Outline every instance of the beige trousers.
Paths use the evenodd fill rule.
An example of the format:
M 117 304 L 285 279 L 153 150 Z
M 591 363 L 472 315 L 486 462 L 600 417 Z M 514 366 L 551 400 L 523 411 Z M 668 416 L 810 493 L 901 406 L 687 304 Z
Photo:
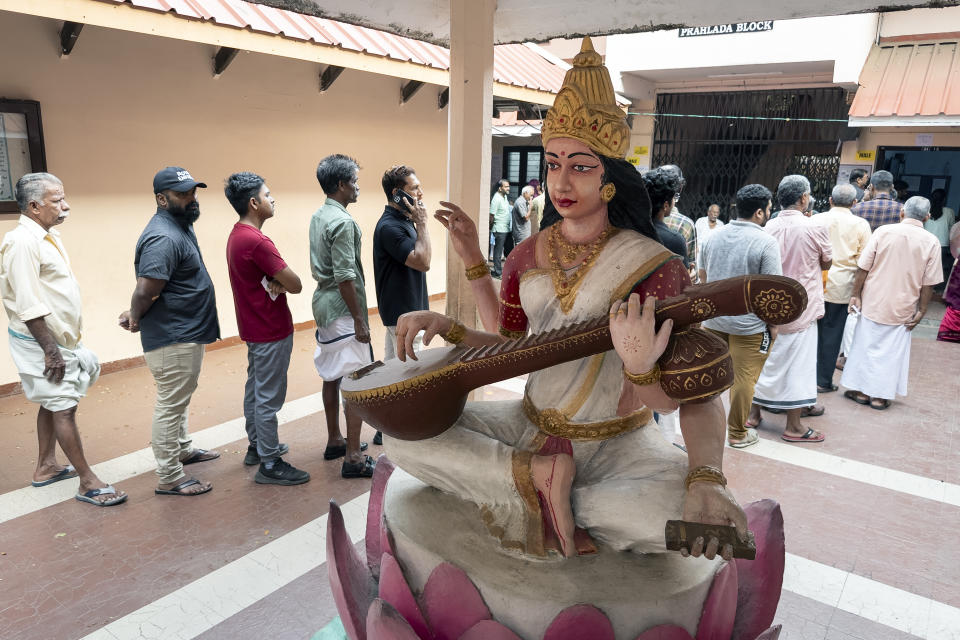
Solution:
M 752 405 L 754 389 L 775 340 L 770 340 L 765 351 L 761 351 L 764 339 L 764 333 L 745 335 L 728 334 L 710 329 L 707 329 L 727 342 L 734 367 L 734 383 L 730 390 L 730 407 L 728 417 L 728 438 L 741 440 L 747 436 L 746 422 Z
M 392 326 L 385 326 L 386 331 L 385 336 L 385 352 L 384 361 L 392 359 L 397 357 L 396 352 L 396 325 Z M 413 346 L 416 353 L 420 352 L 422 348 L 422 340 L 424 332 L 420 331 L 414 338 Z
M 170 484 L 184 477 L 181 460 L 189 456 L 192 449 L 192 440 L 188 432 L 188 416 L 190 399 L 197 386 L 205 345 L 193 343 L 177 343 L 146 352 L 144 357 L 157 385 L 157 396 L 152 425 L 151 444 L 158 466 L 156 471 L 160 484 Z

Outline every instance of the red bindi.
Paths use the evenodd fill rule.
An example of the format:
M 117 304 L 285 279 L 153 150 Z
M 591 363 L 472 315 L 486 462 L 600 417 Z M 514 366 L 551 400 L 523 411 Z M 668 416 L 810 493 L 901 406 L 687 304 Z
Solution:
M 565 151 L 561 151 L 561 154 L 559 155 L 564 156 L 566 155 Z

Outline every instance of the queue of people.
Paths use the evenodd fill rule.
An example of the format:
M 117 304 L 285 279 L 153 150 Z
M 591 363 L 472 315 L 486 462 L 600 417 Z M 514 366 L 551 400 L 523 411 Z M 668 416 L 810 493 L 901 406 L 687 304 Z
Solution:
M 79 476 L 77 500 L 98 506 L 114 506 L 127 500 L 127 493 L 102 481 L 86 462 L 76 418 L 77 405 L 101 373 L 97 356 L 80 341 L 82 322 L 80 290 L 57 226 L 67 220 L 70 210 L 61 180 L 48 172 L 23 175 L 15 186 L 20 222 L 0 243 L 0 292 L 9 320 L 10 350 L 27 399 L 39 405 L 37 420 L 38 460 L 31 484 L 36 488 Z M 193 225 L 201 214 L 198 191 L 207 187 L 182 167 L 165 167 L 154 176 L 153 189 L 156 208 L 136 243 L 133 262 L 136 281 L 129 308 L 119 313 L 118 326 L 140 336 L 145 361 L 157 387 L 151 430 L 151 445 L 156 462 L 156 495 L 195 496 L 212 491 L 213 484 L 185 471 L 185 466 L 217 460 L 221 453 L 194 446 L 189 427 L 189 406 L 200 376 L 205 347 L 221 338 L 214 288 Z M 277 213 L 276 201 L 263 176 L 241 171 L 225 179 L 224 195 L 238 216 L 227 241 L 226 258 L 239 334 L 247 347 L 247 376 L 242 401 L 248 444 L 243 464 L 258 467 L 253 479 L 258 484 L 297 485 L 310 481 L 310 474 L 284 460 L 291 448 L 279 440 L 277 415 L 285 400 L 294 329 L 287 296 L 302 293 L 303 285 L 263 227 Z M 361 420 L 345 406 L 346 438 L 339 428 L 339 386 L 343 375 L 372 361 L 359 227 L 346 209 L 359 198 L 358 162 L 337 153 L 320 161 L 316 177 L 327 199 L 311 219 L 309 229 L 311 274 L 316 282 L 312 304 L 316 325 L 314 363 L 320 377 L 327 427 L 326 460 L 342 459 L 341 477 L 371 478 L 376 463 L 359 440 Z M 413 168 L 398 165 L 386 171 L 382 181 L 387 204 L 374 236 L 374 272 L 380 315 L 387 329 L 387 358 L 394 353 L 396 319 L 404 313 L 428 308 L 425 273 L 430 267 L 431 249 L 420 185 Z M 54 453 L 59 443 L 70 464 L 59 464 Z
M 700 241 L 700 279 L 707 282 L 733 276 L 765 273 L 786 275 L 799 281 L 807 289 L 808 308 L 794 323 L 770 328 L 747 316 L 711 319 L 703 324 L 728 342 L 736 371 L 728 418 L 728 444 L 739 449 L 759 442 L 756 430 L 763 418 L 762 411 L 787 414 L 782 440 L 793 443 L 822 443 L 826 435 L 799 420 L 824 415 L 826 409 L 815 402 L 818 394 L 845 388 L 844 397 L 877 410 L 888 409 L 897 396 L 907 395 L 911 332 L 925 316 L 935 286 L 943 281 L 942 239 L 928 228 L 933 201 L 917 195 L 901 203 L 896 199 L 894 177 L 887 171 L 876 171 L 865 188 L 867 174 L 851 176 L 850 183 L 834 186 L 827 211 L 813 215 L 810 182 L 799 174 L 783 177 L 775 196 L 760 185 L 749 185 L 737 192 L 737 218 Z M 960 341 L 960 277 L 952 278 L 945 297 L 947 307 L 938 340 Z M 948 251 L 960 255 L 960 224 L 953 225 L 947 235 Z M 770 208 L 774 196 L 782 209 L 772 222 Z M 838 385 L 834 383 L 835 368 L 843 369 Z M 942 218 L 953 214 L 939 203 Z
M 815 396 L 835 391 L 834 364 L 847 358 L 840 382 L 848 399 L 882 411 L 907 390 L 910 332 L 924 316 L 935 285 L 949 279 L 944 298 L 948 307 L 938 339 L 960 342 L 960 279 L 951 261 L 960 251 L 960 229 L 942 194 L 896 201 L 892 174 L 876 170 L 858 202 L 865 175 L 833 189 L 829 210 L 812 216 L 810 182 L 801 175 L 784 176 L 775 195 L 761 185 L 747 185 L 737 193 L 736 219 L 724 225 L 715 204 L 695 223 L 676 208 L 685 181 L 679 167 L 667 164 L 641 176 L 652 206 L 652 223 L 661 243 L 682 258 L 692 280 L 706 282 L 747 274 L 783 274 L 800 281 L 808 292 L 808 309 L 792 324 L 773 328 L 751 315 L 709 320 L 704 325 L 728 343 L 736 370 L 727 422 L 730 447 L 755 445 L 763 411 L 786 414 L 785 442 L 821 443 L 826 436 L 800 421 L 825 414 Z M 50 173 L 22 176 L 15 189 L 21 220 L 0 244 L 0 290 L 10 321 L 10 348 L 26 397 L 37 404 L 38 461 L 32 482 L 35 487 L 79 476 L 78 500 L 103 507 L 123 503 L 126 493 L 101 481 L 85 460 L 75 416 L 77 404 L 101 371 L 95 354 L 81 344 L 80 292 L 57 227 L 70 215 L 62 182 Z M 184 471 L 185 466 L 216 460 L 221 454 L 195 447 L 189 432 L 189 405 L 199 381 L 205 346 L 221 338 L 214 289 L 192 224 L 200 217 L 198 190 L 207 188 L 182 167 L 165 167 L 153 177 L 156 210 L 137 241 L 134 259 L 135 284 L 129 308 L 119 315 L 119 327 L 140 335 L 144 358 L 157 387 L 151 432 L 159 495 L 194 496 L 211 491 L 212 484 Z M 263 228 L 276 214 L 276 201 L 262 176 L 241 171 L 226 178 L 224 194 L 239 217 L 228 238 L 226 256 L 240 338 L 247 344 L 248 375 L 242 400 L 248 443 L 244 464 L 259 466 L 253 480 L 262 484 L 295 485 L 310 481 L 309 474 L 284 460 L 291 448 L 279 440 L 277 415 L 285 398 L 294 327 L 286 296 L 302 293 L 303 286 Z M 346 437 L 339 430 L 340 382 L 345 374 L 372 361 L 360 227 L 347 210 L 359 197 L 359 163 L 338 153 L 319 162 L 316 179 L 327 198 L 308 224 L 316 345 L 313 362 L 321 380 L 327 432 L 324 460 L 342 459 L 342 478 L 372 477 L 375 463 L 360 440 L 361 420 L 345 405 Z M 386 170 L 381 181 L 386 203 L 373 237 L 374 278 L 379 314 L 386 329 L 385 358 L 395 357 L 399 316 L 429 309 L 425 274 L 431 263 L 431 246 L 421 185 L 413 168 L 400 165 Z M 538 231 L 546 200 L 538 185 L 525 185 L 511 207 L 508 198 L 510 183 L 502 179 L 490 202 L 491 228 L 494 240 L 492 276 L 499 278 L 508 238 L 518 244 Z M 62 466 L 55 458 L 55 444 L 59 442 L 70 463 Z M 405 336 L 413 353 L 421 349 L 420 334 Z M 781 213 L 770 223 L 773 199 L 778 201 Z

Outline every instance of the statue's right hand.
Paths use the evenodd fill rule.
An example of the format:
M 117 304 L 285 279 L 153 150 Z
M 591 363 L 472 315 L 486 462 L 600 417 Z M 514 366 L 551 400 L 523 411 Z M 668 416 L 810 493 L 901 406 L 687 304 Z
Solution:
M 449 231 L 452 246 L 467 267 L 481 262 L 485 262 L 485 254 L 481 251 L 478 230 L 475 222 L 458 205 L 441 200 L 440 205 L 445 208 L 436 211 L 435 218 Z
M 424 331 L 423 344 L 428 345 L 433 337 L 439 334 L 446 333 L 452 326 L 452 319 L 436 312 L 430 311 L 416 311 L 402 314 L 398 319 L 396 330 L 396 352 L 399 359 L 405 363 L 407 356 L 414 360 L 418 360 L 413 344 L 415 338 L 420 331 Z

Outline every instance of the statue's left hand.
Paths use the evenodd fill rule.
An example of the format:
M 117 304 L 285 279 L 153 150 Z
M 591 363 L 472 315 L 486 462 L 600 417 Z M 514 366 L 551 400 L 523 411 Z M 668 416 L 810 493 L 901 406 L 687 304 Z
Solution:
M 656 300 L 654 296 L 650 296 L 641 304 L 639 295 L 633 292 L 627 301 L 616 300 L 610 308 L 610 331 L 614 348 L 624 364 L 624 368 L 631 374 L 642 374 L 651 370 L 666 348 L 674 322 L 669 319 L 663 322 L 658 332 L 655 327 L 655 308 Z
M 706 482 L 693 482 L 686 493 L 683 509 L 683 520 L 708 524 L 734 525 L 741 540 L 745 540 L 747 536 L 747 519 L 744 512 L 724 485 Z M 726 560 L 731 560 L 733 556 L 733 547 L 728 544 L 721 549 L 716 538 L 711 537 L 708 541 L 697 537 L 688 553 L 685 549 L 681 550 L 681 555 L 704 556 L 708 559 L 712 559 L 719 553 Z

